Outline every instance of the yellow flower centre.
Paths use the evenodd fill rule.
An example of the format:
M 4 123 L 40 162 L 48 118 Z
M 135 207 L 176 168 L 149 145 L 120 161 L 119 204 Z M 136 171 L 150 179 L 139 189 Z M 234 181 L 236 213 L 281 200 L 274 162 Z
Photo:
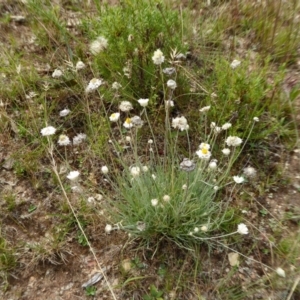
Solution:
M 131 123 L 131 119 L 129 118 L 128 117 L 125 121 L 125 123 L 130 124 Z
M 208 149 L 204 148 L 201 149 L 201 150 L 204 155 L 208 154 Z

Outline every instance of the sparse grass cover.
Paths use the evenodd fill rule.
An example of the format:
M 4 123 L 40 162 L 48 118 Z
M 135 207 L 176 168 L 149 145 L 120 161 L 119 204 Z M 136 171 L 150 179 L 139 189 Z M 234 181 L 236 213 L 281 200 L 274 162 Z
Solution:
M 1 33 L 1 58 L 0 139 L 1 143 L 0 242 L 0 275 L 3 280 L 1 295 L 4 300 L 25 293 L 33 298 L 43 290 L 42 297 L 51 299 L 68 291 L 80 298 L 139 299 L 298 299 L 300 242 L 299 225 L 299 147 L 299 74 L 299 5 L 297 1 L 178 1 L 148 1 L 128 0 L 105 3 L 94 1 L 11 1 L 0 3 Z M 54 273 L 61 279 L 54 288 L 47 276 Z

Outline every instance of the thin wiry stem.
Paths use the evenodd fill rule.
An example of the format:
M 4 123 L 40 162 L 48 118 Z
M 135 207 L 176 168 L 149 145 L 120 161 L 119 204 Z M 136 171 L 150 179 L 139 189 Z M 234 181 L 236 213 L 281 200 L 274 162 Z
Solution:
M 97 258 L 95 251 L 92 246 L 87 237 L 76 214 L 74 209 L 68 197 L 60 177 L 59 173 L 57 169 L 57 165 L 55 159 L 53 155 L 53 146 L 49 139 L 48 138 L 48 142 L 50 142 L 49 149 L 48 153 L 49 152 L 51 160 L 52 168 L 55 174 L 60 186 L 64 196 L 70 208 L 78 226 L 87 243 L 88 246 L 96 262 L 100 272 L 105 280 L 111 293 L 114 300 L 117 300 L 112 287 L 109 282 L 107 277 Z

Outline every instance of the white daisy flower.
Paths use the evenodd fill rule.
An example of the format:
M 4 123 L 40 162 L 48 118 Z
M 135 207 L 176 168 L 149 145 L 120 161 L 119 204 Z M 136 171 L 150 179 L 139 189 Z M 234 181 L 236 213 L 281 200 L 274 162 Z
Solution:
M 151 201 L 151 205 L 154 206 L 154 207 L 158 205 L 158 199 L 152 199 Z
M 143 172 L 148 172 L 149 168 L 147 166 L 143 166 L 142 169 Z
M 139 104 L 143 107 L 146 107 L 148 105 L 149 99 L 140 99 L 138 100 Z
M 279 268 L 276 269 L 276 273 L 280 276 L 282 277 L 286 277 L 285 272 L 283 269 L 279 267 Z
M 209 111 L 211 107 L 212 106 L 206 106 L 202 108 L 199 110 L 199 111 L 203 113 Z
M 234 147 L 238 146 L 242 144 L 242 139 L 236 136 L 230 136 L 226 139 L 225 143 L 229 146 L 233 146 Z
M 130 170 L 131 175 L 134 177 L 138 177 L 140 174 L 140 168 L 138 167 L 131 167 Z
M 112 89 L 117 90 L 119 90 L 122 86 L 120 83 L 116 82 L 115 81 L 112 85 Z
M 59 113 L 60 117 L 64 117 L 67 116 L 70 112 L 70 110 L 68 109 L 64 109 L 65 110 L 61 110 Z
M 199 146 L 200 149 L 204 149 L 204 148 L 208 150 L 210 149 L 210 145 L 206 143 L 204 143 L 202 142 Z
M 133 109 L 133 107 L 131 103 L 132 102 L 126 101 L 122 101 L 119 106 L 119 109 L 124 112 L 127 112 Z
M 143 126 L 144 122 L 139 116 L 135 116 L 131 118 L 131 121 L 134 126 L 138 128 L 141 128 Z
M 108 224 L 106 224 L 105 229 L 105 233 L 110 234 L 113 229 L 112 225 Z
M 108 174 L 109 170 L 107 166 L 102 166 L 101 168 L 101 172 L 104 174 Z
M 211 156 L 211 152 L 206 148 L 203 148 L 197 151 L 196 152 L 196 153 L 200 159 L 205 160 L 209 160 Z
M 249 166 L 245 168 L 244 167 L 243 173 L 246 177 L 251 178 L 257 177 L 256 176 L 257 172 L 256 169 L 250 166 Z
M 246 180 L 241 176 L 233 176 L 233 181 L 234 179 L 235 183 L 239 184 L 244 182 Z
M 49 136 L 55 134 L 56 130 L 57 129 L 52 126 L 47 126 L 49 127 L 46 127 L 41 130 L 41 134 L 44 136 Z
M 222 128 L 218 126 L 217 127 L 215 122 L 211 122 L 210 126 L 211 128 L 212 129 L 213 129 L 216 134 L 222 131 Z
M 103 83 L 102 80 L 95 78 L 93 78 L 89 83 L 85 90 L 86 93 L 89 93 L 99 88 L 102 83 Z
M 54 78 L 58 78 L 62 76 L 63 74 L 63 72 L 61 70 L 57 69 L 56 68 L 52 74 L 53 79 Z
M 226 130 L 230 128 L 231 126 L 232 128 L 232 124 L 230 123 L 225 123 L 222 127 L 223 130 Z
M 77 71 L 85 68 L 86 66 L 82 61 L 78 61 L 76 64 L 75 68 Z
M 230 67 L 233 69 L 236 69 L 241 63 L 241 61 L 237 60 L 233 60 L 231 64 L 230 63 Z
M 170 201 L 171 197 L 168 195 L 164 195 L 163 197 L 163 201 L 168 202 Z
M 176 72 L 176 69 L 172 67 L 167 68 L 163 69 L 163 73 L 169 75 L 171 75 Z
M 101 36 L 99 36 L 96 40 L 91 43 L 89 49 L 90 47 L 90 52 L 94 55 L 96 55 L 106 49 L 108 45 L 108 43 L 107 39 Z
M 86 138 L 87 137 L 86 134 L 82 133 L 77 134 L 74 138 L 73 136 L 73 145 L 77 145 L 82 143 Z
M 128 129 L 132 128 L 133 126 L 133 122 L 132 124 L 131 118 L 126 118 L 125 122 L 123 124 L 124 127 Z
M 180 169 L 186 171 L 186 172 L 190 172 L 194 170 L 196 165 L 195 164 L 193 161 L 188 159 L 189 158 L 184 158 L 182 162 L 180 164 Z
M 258 117 L 254 117 L 253 120 L 255 122 L 259 122 L 259 118 Z
M 70 144 L 71 142 L 68 136 L 63 134 L 59 136 L 58 143 L 60 146 L 66 146 Z
M 174 101 L 172 100 L 166 100 L 165 103 L 166 107 L 174 107 Z
M 172 90 L 174 90 L 177 86 L 176 82 L 173 80 L 171 79 L 167 81 L 167 86 Z
M 226 156 L 228 156 L 230 154 L 231 150 L 228 148 L 224 148 L 222 151 L 222 153 Z
M 215 160 L 213 160 L 209 163 L 208 167 L 209 169 L 214 170 L 217 168 L 217 161 Z
M 162 51 L 159 49 L 155 51 L 153 57 L 152 56 L 153 63 L 157 65 L 161 65 L 164 61 L 164 57 Z
M 181 131 L 186 130 L 190 129 L 189 128 L 189 125 L 187 123 L 187 119 L 183 116 L 181 117 L 177 117 L 172 119 L 172 127 L 176 129 L 180 129 Z
M 121 114 L 117 112 L 117 113 L 110 114 L 112 115 L 109 117 L 109 118 L 111 122 L 117 122 L 119 119 L 120 115 Z
M 244 224 L 242 223 L 238 225 L 238 229 L 237 231 L 239 234 L 246 235 L 249 233 L 247 226 Z
M 206 232 L 207 232 L 208 228 L 208 227 L 204 225 L 204 226 L 201 227 L 201 231 Z
M 68 179 L 71 180 L 75 180 L 79 177 L 80 173 L 79 171 L 71 171 L 67 176 Z

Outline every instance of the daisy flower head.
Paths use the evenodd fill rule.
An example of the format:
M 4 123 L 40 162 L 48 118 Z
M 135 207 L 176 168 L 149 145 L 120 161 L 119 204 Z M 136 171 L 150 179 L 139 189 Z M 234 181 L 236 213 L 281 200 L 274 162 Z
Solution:
M 68 136 L 63 134 L 59 136 L 58 143 L 60 146 L 66 146 L 70 144 L 71 144 L 71 142 Z
M 41 130 L 41 134 L 44 136 L 49 136 L 55 134 L 56 130 L 57 129 L 52 126 L 47 126 L 49 127 L 46 127 Z
M 238 226 L 237 232 L 240 234 L 245 235 L 247 235 L 249 232 L 247 227 L 244 223 L 240 223 Z
M 68 179 L 72 181 L 77 179 L 79 177 L 80 173 L 79 171 L 71 171 L 67 176 Z
M 225 144 L 226 142 L 227 146 L 231 146 L 236 147 L 241 145 L 243 141 L 242 140 L 242 139 L 236 136 L 230 136 L 226 139 Z
M 152 199 L 151 201 L 151 205 L 154 206 L 154 207 L 158 205 L 158 199 Z
M 144 122 L 139 116 L 135 116 L 131 118 L 131 121 L 133 125 L 134 126 L 138 128 L 141 128 L 143 126 Z
M 59 69 L 55 69 L 53 73 L 52 72 L 52 77 L 55 78 L 60 78 L 63 74 L 63 72 Z
M 89 83 L 85 90 L 86 93 L 89 93 L 99 88 L 102 83 L 102 80 L 95 78 L 93 78 Z
M 230 123 L 226 123 L 222 126 L 222 130 L 226 130 L 230 128 L 231 126 L 232 128 L 232 124 Z
M 251 178 L 252 178 L 256 177 L 257 173 L 256 169 L 250 166 L 247 167 L 243 169 L 243 173 L 246 177 Z
M 108 45 L 108 43 L 107 39 L 101 36 L 99 36 L 98 38 L 91 43 L 89 48 L 91 53 L 94 55 L 96 55 L 106 49 Z
M 203 113 L 209 111 L 211 107 L 212 106 L 206 106 L 202 108 L 199 110 L 199 111 Z
M 116 82 L 115 81 L 112 85 L 112 89 L 115 90 L 119 90 L 122 86 L 120 83 Z
M 235 183 L 240 184 L 244 182 L 245 181 L 244 177 L 240 176 L 233 176 L 233 179 Z
M 82 143 L 86 138 L 87 137 L 86 134 L 82 133 L 77 134 L 74 138 L 73 136 L 73 145 L 78 145 Z
M 190 129 L 189 128 L 189 125 L 187 123 L 187 119 L 183 116 L 181 117 L 177 117 L 172 119 L 172 127 L 176 129 L 180 129 L 181 131 L 186 130 Z
M 218 126 L 217 127 L 215 122 L 211 122 L 210 126 L 211 128 L 212 129 L 213 129 L 216 134 L 222 131 L 222 128 Z
M 241 63 L 241 61 L 237 60 L 233 60 L 231 64 L 230 63 L 230 67 L 233 69 L 236 69 Z
M 202 142 L 199 146 L 200 149 L 204 149 L 204 148 L 208 150 L 210 149 L 210 145 L 208 143 L 204 143 Z
M 139 231 L 144 231 L 146 228 L 146 224 L 144 222 L 140 221 L 139 221 L 135 224 L 138 226 L 136 226 Z
M 161 65 L 164 61 L 164 57 L 162 51 L 159 49 L 157 49 L 154 53 L 153 58 L 152 56 L 153 63 L 157 65 Z
M 208 227 L 204 225 L 204 226 L 201 227 L 201 231 L 203 232 L 207 232 L 208 231 Z
M 78 71 L 83 69 L 87 66 L 81 61 L 78 61 L 76 64 L 75 69 Z
M 132 167 L 131 166 L 130 171 L 131 174 L 134 178 L 139 176 L 140 174 L 140 168 L 138 167 Z
M 167 81 L 167 86 L 172 90 L 174 90 L 177 86 L 176 82 L 173 80 L 171 79 Z
M 166 100 L 165 103 L 166 107 L 174 107 L 174 101 L 172 100 Z
M 279 275 L 281 277 L 286 277 L 285 271 L 281 268 L 279 266 L 276 270 L 277 275 Z
M 222 153 L 226 156 L 228 156 L 230 154 L 231 150 L 228 148 L 224 148 L 222 151 Z
M 68 109 L 64 109 L 59 112 L 60 117 L 64 117 L 68 115 L 70 112 L 70 110 Z
M 149 99 L 139 99 L 138 102 L 142 107 L 144 107 L 148 106 Z
M 171 197 L 168 195 L 164 195 L 163 197 L 163 201 L 168 202 L 170 201 Z
M 101 172 L 104 174 L 108 174 L 109 170 L 107 166 L 106 165 L 101 167 Z
M 123 124 L 124 127 L 128 129 L 132 128 L 133 126 L 133 122 L 132 124 L 131 118 L 126 118 L 125 122 Z
M 170 68 L 164 68 L 163 71 L 164 74 L 171 75 L 176 72 L 176 69 L 172 67 L 168 67 Z
M 189 158 L 184 158 L 182 162 L 180 164 L 180 169 L 187 172 L 190 172 L 194 170 L 196 165 L 195 164 L 193 161 L 188 159 Z
M 207 148 L 203 148 L 197 151 L 196 152 L 196 153 L 200 159 L 205 160 L 206 160 L 206 161 L 210 159 L 211 155 L 211 153 Z
M 119 106 L 119 109 L 123 112 L 127 112 L 133 109 L 133 107 L 131 103 L 132 102 L 126 101 L 122 101 Z
M 148 166 L 143 166 L 142 169 L 143 172 L 148 172 L 149 169 Z
M 120 115 L 121 114 L 117 112 L 117 113 L 110 114 L 112 115 L 109 117 L 109 118 L 111 122 L 117 122 L 119 119 Z
M 259 118 L 258 117 L 254 117 L 253 120 L 255 122 L 259 122 Z
M 110 234 L 113 229 L 112 225 L 108 224 L 105 226 L 105 233 Z
M 208 166 L 209 169 L 214 170 L 217 168 L 217 160 L 213 159 L 214 160 L 211 160 Z

